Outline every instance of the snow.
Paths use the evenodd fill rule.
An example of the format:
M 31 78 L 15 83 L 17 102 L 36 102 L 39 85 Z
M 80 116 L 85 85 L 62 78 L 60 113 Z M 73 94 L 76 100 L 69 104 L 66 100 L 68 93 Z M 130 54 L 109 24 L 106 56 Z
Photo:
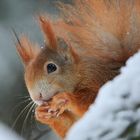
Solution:
M 0 140 L 24 140 L 21 138 L 14 132 L 7 127 L 1 123 L 0 124 Z
M 115 78 L 111 81 L 107 82 L 100 90 L 97 98 L 94 104 L 90 106 L 89 110 L 87 112 L 80 121 L 73 125 L 67 135 L 66 140 L 128 140 L 134 138 L 140 137 L 140 52 L 136 54 L 127 61 L 126 66 L 121 69 L 121 74 Z

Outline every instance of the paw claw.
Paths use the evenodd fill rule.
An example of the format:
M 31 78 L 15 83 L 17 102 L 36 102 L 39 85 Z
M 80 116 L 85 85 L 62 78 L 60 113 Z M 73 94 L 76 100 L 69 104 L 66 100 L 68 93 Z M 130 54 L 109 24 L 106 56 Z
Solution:
M 52 113 L 53 111 L 54 110 L 50 108 L 48 111 L 48 113 Z

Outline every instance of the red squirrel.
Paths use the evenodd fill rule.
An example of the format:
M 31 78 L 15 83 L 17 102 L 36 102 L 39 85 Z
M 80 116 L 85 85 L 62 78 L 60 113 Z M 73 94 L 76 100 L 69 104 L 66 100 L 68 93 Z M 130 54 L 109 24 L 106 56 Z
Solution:
M 25 36 L 21 37 L 17 46 L 17 50 L 23 61 L 25 68 L 25 81 L 31 97 L 32 99 L 38 106 L 35 111 L 35 115 L 37 120 L 52 127 L 60 137 L 64 138 L 69 129 L 78 119 L 82 117 L 96 97 L 99 89 L 103 84 L 112 79 L 119 73 L 119 69 L 124 65 L 127 59 L 140 49 L 140 0 L 111 0 L 113 1 L 105 0 L 75 0 L 74 4 L 66 4 L 58 3 L 60 10 L 62 11 L 60 17 L 54 21 L 44 16 L 39 16 L 39 23 L 42 31 L 43 31 L 46 42 L 43 48 L 38 47 L 39 45 L 30 42 Z

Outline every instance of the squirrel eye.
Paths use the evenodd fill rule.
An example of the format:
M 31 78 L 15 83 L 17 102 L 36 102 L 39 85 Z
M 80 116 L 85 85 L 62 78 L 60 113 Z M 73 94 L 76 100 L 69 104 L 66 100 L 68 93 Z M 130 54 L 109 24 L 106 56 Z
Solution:
M 55 64 L 51 63 L 50 62 L 47 66 L 47 72 L 50 73 L 51 73 L 57 70 L 57 66 Z

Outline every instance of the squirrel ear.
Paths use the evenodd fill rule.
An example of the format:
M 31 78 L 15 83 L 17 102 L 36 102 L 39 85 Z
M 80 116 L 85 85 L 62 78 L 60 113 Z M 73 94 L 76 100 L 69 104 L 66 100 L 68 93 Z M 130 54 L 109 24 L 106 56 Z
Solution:
M 46 40 L 49 42 L 49 47 L 51 47 L 53 49 L 57 49 L 57 40 L 52 28 L 51 23 L 42 16 L 39 17 L 40 25 L 44 33 L 45 39 Z
M 80 62 L 79 61 L 79 56 L 78 55 L 70 44 L 71 43 L 67 43 L 69 42 L 64 40 L 65 39 L 59 38 L 56 40 L 58 41 L 59 49 L 62 53 L 64 55 L 65 59 L 70 60 L 71 60 L 76 63 Z
M 34 58 L 35 58 L 40 50 L 38 46 L 37 48 L 37 45 L 33 45 L 25 36 L 22 36 L 19 40 L 17 37 L 18 43 L 16 46 L 16 48 L 24 64 L 25 65 L 26 65 Z

